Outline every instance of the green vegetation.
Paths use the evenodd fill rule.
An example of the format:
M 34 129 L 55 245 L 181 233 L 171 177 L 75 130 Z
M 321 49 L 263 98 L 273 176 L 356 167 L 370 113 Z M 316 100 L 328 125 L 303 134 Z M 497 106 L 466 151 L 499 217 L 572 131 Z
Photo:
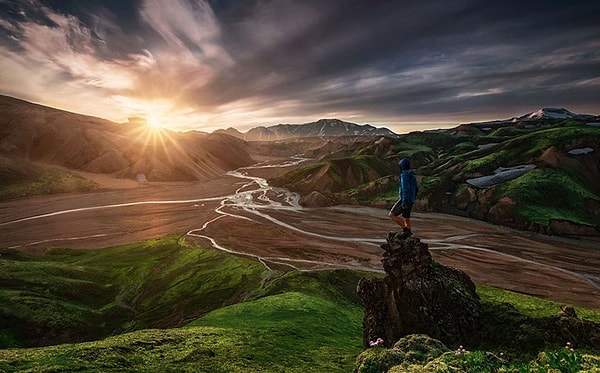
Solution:
M 362 347 L 362 307 L 351 305 L 342 306 L 336 302 L 298 292 L 287 292 L 277 295 L 269 296 L 256 300 L 217 310 L 193 322 L 188 326 L 205 326 L 218 327 L 236 333 L 245 332 L 253 337 L 249 340 L 238 341 L 242 350 L 236 353 L 246 357 L 247 362 L 241 366 L 252 364 L 254 371 L 266 366 L 271 371 L 315 371 L 348 371 L 353 366 L 355 357 Z M 233 366 L 237 370 L 240 363 Z
M 42 257 L 27 256 L 12 250 L 2 250 L 0 258 L 0 316 L 5 322 L 0 324 L 0 342 L 13 342 L 0 347 L 35 345 L 47 343 L 46 339 L 62 342 L 89 340 L 128 330 L 157 327 L 174 327 L 219 307 L 239 302 L 262 283 L 264 267 L 255 261 L 236 257 L 217 251 L 185 246 L 178 235 L 157 240 L 99 250 L 82 251 L 51 249 Z M 23 325 L 14 329 L 9 325 Z
M 458 355 L 453 350 L 459 346 L 445 347 L 425 336 L 413 337 L 398 342 L 394 349 L 372 348 L 362 353 L 362 325 L 363 309 L 355 289 L 360 277 L 381 275 L 347 270 L 279 273 L 269 271 L 258 262 L 210 249 L 188 245 L 182 236 L 174 235 L 161 239 L 99 250 L 81 251 L 50 248 L 43 256 L 31 256 L 7 249 L 0 251 L 0 344 L 0 371 L 66 372 L 71 371 L 108 372 L 112 371 L 291 372 L 350 372 L 358 365 L 365 372 L 378 372 L 378 362 L 383 361 L 391 367 L 399 363 L 413 371 L 452 372 L 527 372 L 530 367 L 551 367 L 573 365 L 600 367 L 600 359 L 595 351 L 548 349 L 538 355 L 522 351 L 476 350 Z M 556 303 L 487 286 L 478 286 L 478 295 L 500 320 L 517 312 L 533 318 L 554 315 L 560 307 Z M 600 322 L 600 310 L 576 308 L 579 318 Z M 490 343 L 504 343 L 501 331 L 495 331 Z M 30 345 L 60 343 L 64 344 L 38 348 L 13 348 Z
M 296 292 L 289 292 L 227 307 L 214 311 L 179 329 L 150 329 L 108 338 L 101 341 L 25 350 L 0 350 L 0 371 L 12 372 L 30 369 L 39 372 L 51 372 L 84 370 L 93 372 L 118 371 L 145 371 L 152 372 L 175 371 L 220 372 L 321 372 L 325 371 L 336 372 L 351 371 L 355 357 L 361 350 L 361 325 L 362 309 L 356 306 L 343 308 L 331 301 Z
M 477 292 L 482 300 L 493 305 L 500 305 L 504 303 L 508 303 L 512 305 L 521 313 L 526 316 L 537 318 L 555 315 L 559 309 L 559 305 L 555 302 L 528 295 L 483 285 L 477 285 Z M 579 318 L 595 322 L 600 324 L 600 310 L 585 308 L 581 307 L 577 307 L 577 313 Z
M 4 249 L 0 258 L 0 281 L 4 286 L 0 301 L 1 326 L 0 339 L 5 348 L 58 342 L 41 337 L 50 335 L 60 342 L 97 339 L 128 330 L 145 329 L 91 342 L 32 349 L 0 349 L 0 371 L 70 371 L 74 370 L 105 371 L 139 370 L 150 371 L 256 371 L 268 366 L 268 371 L 349 371 L 362 347 L 361 332 L 362 309 L 355 291 L 356 283 L 363 274 L 355 271 L 294 272 L 269 274 L 262 264 L 214 250 L 187 246 L 179 236 L 168 236 L 163 239 L 106 249 L 87 251 L 52 249 L 39 258 Z M 193 319 L 182 329 L 147 329 L 159 327 L 180 327 Z M 34 327 L 28 336 L 21 333 Z
M 97 184 L 70 172 L 54 169 L 30 176 L 24 180 L 20 180 L 17 182 L 4 185 L 0 190 L 0 200 L 4 200 L 28 197 L 36 195 L 76 192 L 84 192 L 98 189 Z
M 595 354 L 577 350 L 569 342 L 562 348 L 544 350 L 534 357 L 524 358 L 520 356 L 500 351 L 495 352 L 476 350 L 471 351 L 463 346 L 457 346 L 456 350 L 451 351 L 440 342 L 423 335 L 410 335 L 398 341 L 390 350 L 380 347 L 371 348 L 362 353 L 357 360 L 357 373 L 372 373 L 387 372 L 391 373 L 414 372 L 445 373 L 455 372 L 470 373 L 520 373 L 541 372 L 545 373 L 556 372 L 600 372 L 600 358 Z
M 437 155 L 428 162 L 418 165 L 417 173 L 421 178 L 419 198 L 423 201 L 420 209 L 465 214 L 473 217 L 512 225 L 517 228 L 535 229 L 560 235 L 562 231 L 552 231 L 559 228 L 551 228 L 551 220 L 563 220 L 588 228 L 590 233 L 598 224 L 598 208 L 600 201 L 600 192 L 597 181 L 599 176 L 594 157 L 569 155 L 567 151 L 580 147 L 589 147 L 600 142 L 600 129 L 571 120 L 559 120 L 548 125 L 531 128 L 518 128 L 511 125 L 496 128 L 488 135 L 477 134 L 469 137 L 455 136 L 457 143 L 438 150 Z M 466 184 L 466 179 L 493 174 L 495 169 L 535 163 L 536 168 L 518 178 L 487 188 L 477 189 Z M 514 208 L 495 209 L 496 214 L 489 214 L 491 208 L 505 197 L 514 204 Z M 494 146 L 475 149 L 473 144 L 498 143 Z M 497 211 L 503 211 L 504 215 L 498 216 Z M 402 149 L 398 154 L 407 150 Z
M 547 226 L 551 219 L 559 219 L 568 220 L 579 224 L 593 226 L 597 225 L 598 218 L 590 212 L 586 212 L 585 206 L 588 199 L 592 199 L 600 202 L 600 196 L 595 195 L 578 180 L 566 173 L 548 168 L 535 169 L 518 178 L 503 184 L 496 189 L 496 196 L 508 196 L 517 202 L 518 214 L 526 220 L 532 222 Z
M 600 203 L 599 171 L 597 167 L 597 156 L 580 156 L 568 154 L 570 150 L 600 143 L 600 129 L 572 120 L 557 120 L 537 123 L 522 124 L 502 123 L 492 125 L 493 129 L 482 130 L 476 125 L 461 125 L 455 130 L 442 133 L 414 132 L 392 139 L 386 139 L 387 143 L 351 144 L 342 154 L 352 154 L 344 158 L 326 159 L 319 163 L 297 169 L 271 181 L 276 185 L 285 187 L 303 194 L 319 191 L 335 203 L 355 203 L 380 206 L 396 199 L 398 170 L 396 163 L 401 157 L 410 157 L 419 180 L 418 210 L 447 212 L 467 216 L 513 227 L 558 235 L 597 235 Z M 492 175 L 497 170 L 521 165 L 536 165 L 535 169 L 518 178 L 486 188 L 476 189 L 465 181 L 471 178 Z M 570 224 L 550 224 L 554 220 L 566 221 Z M 488 147 L 477 147 L 486 144 L 495 144 Z

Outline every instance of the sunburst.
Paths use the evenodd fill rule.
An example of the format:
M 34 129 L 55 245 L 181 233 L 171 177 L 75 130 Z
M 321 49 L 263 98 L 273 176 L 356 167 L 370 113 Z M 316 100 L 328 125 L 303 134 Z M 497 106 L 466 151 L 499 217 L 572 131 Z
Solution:
M 135 139 L 138 147 L 137 151 L 132 151 L 133 154 L 137 154 L 137 159 L 155 159 L 168 164 L 176 163 L 174 158 L 186 153 L 177 139 L 176 133 L 162 127 L 160 121 L 147 119 L 146 124 L 133 127 L 127 132 L 127 136 Z
M 163 128 L 161 121 L 155 118 L 147 118 L 146 121 L 148 126 L 153 129 L 159 129 Z

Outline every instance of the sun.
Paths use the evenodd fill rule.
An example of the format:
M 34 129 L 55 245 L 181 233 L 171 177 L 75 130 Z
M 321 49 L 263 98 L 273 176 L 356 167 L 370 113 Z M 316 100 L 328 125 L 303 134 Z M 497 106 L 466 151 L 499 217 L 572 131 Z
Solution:
M 149 117 L 151 118 L 146 118 L 147 125 L 151 128 L 154 129 L 159 129 L 163 128 L 163 127 L 160 121 L 156 118 Z

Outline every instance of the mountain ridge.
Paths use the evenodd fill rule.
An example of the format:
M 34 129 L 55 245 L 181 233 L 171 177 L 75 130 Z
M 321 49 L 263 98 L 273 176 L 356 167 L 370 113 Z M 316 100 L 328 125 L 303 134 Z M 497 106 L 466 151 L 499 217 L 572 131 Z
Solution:
M 488 121 L 476 122 L 472 122 L 459 125 L 459 126 L 470 125 L 478 126 L 483 125 L 524 124 L 530 124 L 534 122 L 547 121 L 554 121 L 558 120 L 571 119 L 583 122 L 600 122 L 600 115 L 590 114 L 582 114 L 574 113 L 564 108 L 548 107 L 544 107 L 537 110 L 518 116 L 514 116 L 507 119 L 500 119 Z
M 587 114 L 577 114 L 570 111 L 564 108 L 543 107 L 536 111 L 523 115 L 519 117 L 514 117 L 510 120 L 517 121 L 539 120 L 542 119 L 567 119 L 590 120 L 596 119 L 599 117 L 597 115 Z
M 269 141 L 307 137 L 318 137 L 322 138 L 346 136 L 376 136 L 397 137 L 398 135 L 392 131 L 384 127 L 376 127 L 369 124 L 360 125 L 334 118 L 335 119 L 320 119 L 314 122 L 299 124 L 280 124 L 266 127 L 262 126 L 255 127 L 244 133 L 234 128 L 229 128 L 225 130 L 220 130 L 214 131 L 228 134 L 249 141 Z

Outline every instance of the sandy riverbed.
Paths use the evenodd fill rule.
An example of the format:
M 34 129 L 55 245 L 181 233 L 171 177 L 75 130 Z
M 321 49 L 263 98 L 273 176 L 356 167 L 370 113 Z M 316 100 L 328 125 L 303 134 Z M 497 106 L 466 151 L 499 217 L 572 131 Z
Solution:
M 11 247 L 31 253 L 42 253 L 47 247 L 67 247 L 77 249 L 96 249 L 161 237 L 168 234 L 192 232 L 212 238 L 222 247 L 262 257 L 267 265 L 281 269 L 320 270 L 334 268 L 381 270 L 379 243 L 383 243 L 389 231 L 397 230 L 397 226 L 385 216 L 388 211 L 373 208 L 347 207 L 312 209 L 256 209 L 257 214 L 230 203 L 223 204 L 224 196 L 231 196 L 247 182 L 231 176 L 224 176 L 204 183 L 139 183 L 102 177 L 97 179 L 105 191 L 85 194 L 45 196 L 0 203 L 0 247 Z M 576 241 L 563 240 L 501 228 L 473 220 L 440 214 L 417 213 L 413 217 L 413 230 L 416 236 L 428 244 L 434 260 L 465 271 L 477 282 L 581 306 L 600 308 L 600 251 Z M 247 169 L 248 174 L 265 178 L 281 173 L 281 168 Z M 191 235 L 187 239 L 206 246 L 212 245 L 208 239 Z M 271 202 L 283 197 L 280 193 L 270 192 Z M 251 183 L 245 186 L 246 191 L 256 188 Z

